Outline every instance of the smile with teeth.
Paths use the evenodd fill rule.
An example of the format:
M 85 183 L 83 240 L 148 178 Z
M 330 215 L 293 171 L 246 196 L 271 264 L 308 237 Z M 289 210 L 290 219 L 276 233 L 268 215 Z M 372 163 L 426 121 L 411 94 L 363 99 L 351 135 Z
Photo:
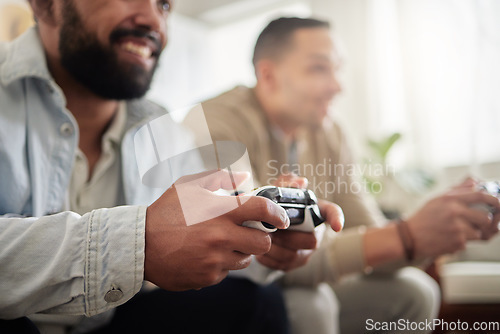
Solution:
M 126 42 L 122 44 L 121 43 L 121 48 L 124 50 L 139 56 L 145 59 L 147 59 L 151 57 L 153 52 L 150 47 L 142 45 L 139 45 L 132 42 Z

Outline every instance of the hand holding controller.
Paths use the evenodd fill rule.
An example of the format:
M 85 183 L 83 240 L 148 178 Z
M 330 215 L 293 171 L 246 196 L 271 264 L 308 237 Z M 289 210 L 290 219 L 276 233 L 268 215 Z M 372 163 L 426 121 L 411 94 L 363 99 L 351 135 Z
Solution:
M 320 213 L 316 196 L 311 190 L 270 186 L 264 186 L 253 191 L 250 195 L 255 196 L 260 196 L 268 198 L 278 204 L 285 209 L 290 219 L 290 226 L 288 230 L 307 232 L 313 232 L 317 226 L 324 222 L 324 220 Z M 245 221 L 242 226 L 255 228 L 269 233 L 277 230 L 274 226 L 265 222 L 257 221 Z
M 477 185 L 477 189 L 495 197 L 500 198 L 500 182 L 498 181 L 491 181 L 487 182 L 482 182 Z M 471 207 L 494 215 L 496 212 L 495 208 L 489 205 L 485 204 L 475 204 Z

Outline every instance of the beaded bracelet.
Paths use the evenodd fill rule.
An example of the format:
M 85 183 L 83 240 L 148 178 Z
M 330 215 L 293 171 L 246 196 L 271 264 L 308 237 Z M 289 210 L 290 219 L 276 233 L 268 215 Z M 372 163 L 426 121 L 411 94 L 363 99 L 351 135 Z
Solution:
M 415 256 L 414 242 L 410 231 L 408 227 L 408 223 L 404 220 L 400 219 L 396 224 L 397 230 L 401 240 L 405 252 L 406 258 L 410 262 L 414 260 Z

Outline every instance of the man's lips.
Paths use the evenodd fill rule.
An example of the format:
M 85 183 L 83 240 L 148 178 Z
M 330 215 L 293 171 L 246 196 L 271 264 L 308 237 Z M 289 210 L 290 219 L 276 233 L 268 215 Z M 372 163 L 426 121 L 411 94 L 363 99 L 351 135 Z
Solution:
M 119 43 L 120 50 L 121 49 L 128 52 L 138 56 L 144 59 L 148 59 L 152 57 L 152 56 L 155 51 L 149 45 L 142 43 L 138 43 L 131 40 L 125 40 Z
M 111 42 L 118 46 L 120 49 L 132 54 L 144 60 L 148 60 L 154 57 L 158 58 L 161 52 L 162 46 L 158 32 L 146 31 L 138 29 L 117 29 L 111 34 L 110 38 Z

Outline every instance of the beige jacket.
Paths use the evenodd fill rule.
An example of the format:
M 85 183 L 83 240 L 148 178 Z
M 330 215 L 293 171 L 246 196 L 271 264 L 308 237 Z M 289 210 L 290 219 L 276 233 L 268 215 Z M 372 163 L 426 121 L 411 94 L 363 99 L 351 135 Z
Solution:
M 202 103 L 209 130 L 213 141 L 227 140 L 238 141 L 246 145 L 254 174 L 254 181 L 260 185 L 270 184 L 283 172 L 295 168 L 300 175 L 308 178 L 310 187 L 319 198 L 327 199 L 340 205 L 344 212 L 346 220 L 344 231 L 337 234 L 330 230 L 325 234 L 320 247 L 306 266 L 288 274 L 286 280 L 290 284 L 309 284 L 324 281 L 335 281 L 343 275 L 362 272 L 366 269 L 364 261 L 362 239 L 366 227 L 384 224 L 385 220 L 372 200 L 356 188 L 360 183 L 353 174 L 356 168 L 351 159 L 344 135 L 338 125 L 330 119 L 326 119 L 322 127 L 306 129 L 297 137 L 298 164 L 289 164 L 289 156 L 290 144 L 287 144 L 277 130 L 271 127 L 255 96 L 253 89 L 240 86 L 217 97 Z M 202 124 L 190 112 L 183 123 L 196 133 L 201 131 Z

